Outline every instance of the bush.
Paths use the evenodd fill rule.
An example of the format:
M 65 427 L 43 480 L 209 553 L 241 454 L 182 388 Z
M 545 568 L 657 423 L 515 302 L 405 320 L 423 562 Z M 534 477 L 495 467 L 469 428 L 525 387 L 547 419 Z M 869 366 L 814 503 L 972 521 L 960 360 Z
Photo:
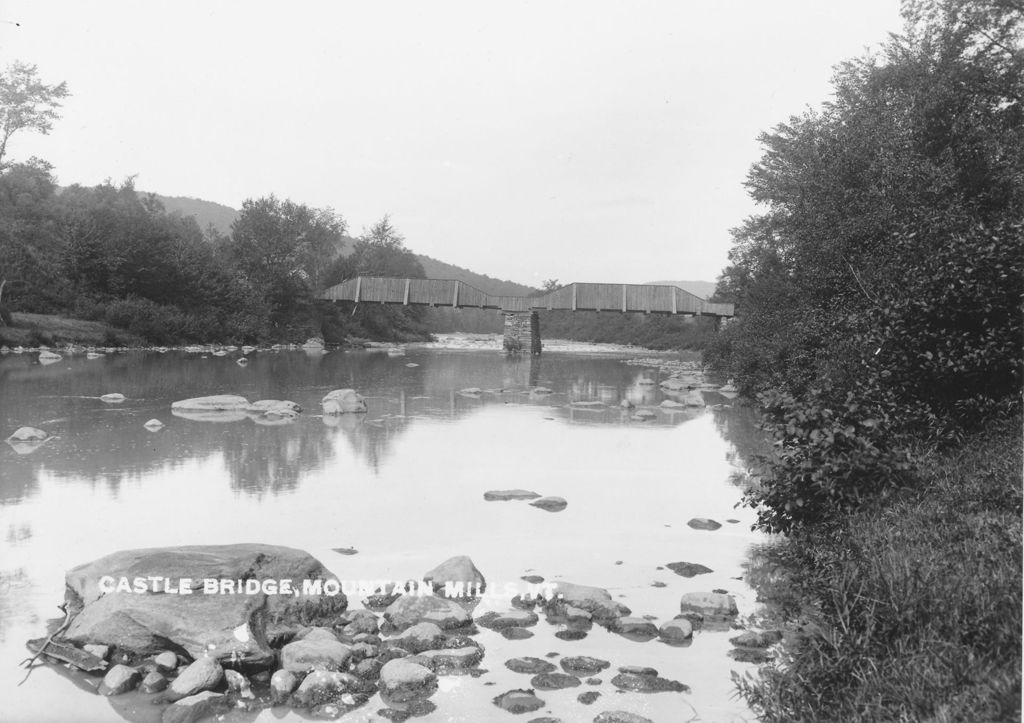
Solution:
M 858 401 L 851 391 L 839 402 L 829 398 L 829 390 L 813 390 L 799 399 L 782 392 L 765 393 L 758 398 L 762 408 L 762 427 L 773 439 L 772 453 L 757 458 L 756 467 L 760 482 L 745 493 L 745 503 L 758 509 L 759 526 L 771 532 L 787 532 L 797 527 L 829 521 L 856 510 L 868 502 L 878 504 L 909 482 L 911 467 L 909 453 L 899 448 L 889 429 L 889 414 L 876 405 L 868 405 Z

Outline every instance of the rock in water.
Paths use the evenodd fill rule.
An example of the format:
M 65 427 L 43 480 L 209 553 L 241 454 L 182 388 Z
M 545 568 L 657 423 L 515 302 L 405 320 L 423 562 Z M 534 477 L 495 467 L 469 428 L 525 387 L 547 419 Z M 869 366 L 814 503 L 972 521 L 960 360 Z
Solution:
M 533 657 L 511 658 L 504 663 L 506 667 L 514 672 L 534 675 L 556 671 L 556 666 L 545 660 Z
M 526 500 L 540 498 L 541 495 L 532 491 L 520 489 L 513 489 L 511 490 L 494 490 L 483 493 L 485 501 L 499 501 Z
M 421 622 L 410 627 L 400 635 L 386 640 L 386 646 L 400 648 L 412 654 L 417 654 L 427 650 L 443 647 L 444 639 L 443 631 L 437 624 L 430 622 Z
M 147 421 L 143 426 L 148 430 L 152 432 L 156 432 L 160 430 L 166 426 L 158 419 L 154 418 Z
M 171 406 L 172 410 L 193 411 L 246 411 L 249 406 L 248 400 L 243 397 L 235 395 L 212 395 L 173 402 Z
M 430 697 L 437 689 L 437 676 L 424 666 L 399 658 L 388 662 L 381 668 L 380 677 L 381 693 L 391 701 L 399 703 Z
M 713 592 L 688 592 L 681 597 L 680 608 L 682 613 L 688 613 L 693 612 L 712 617 L 723 617 L 728 618 L 735 617 L 738 613 L 735 600 L 731 595 Z
M 673 562 L 666 565 L 667 568 L 681 576 L 689 578 L 699 575 L 713 572 L 713 570 L 701 564 L 685 562 Z
M 307 638 L 295 641 L 284 646 L 281 650 L 281 665 L 283 669 L 298 673 L 305 673 L 314 669 L 321 669 L 330 671 L 341 670 L 350 655 L 349 647 L 339 642 L 336 638 L 330 639 L 315 636 L 311 639 Z
M 454 597 L 474 597 L 485 590 L 487 582 L 468 556 L 460 555 L 448 559 L 424 574 L 421 579 L 431 584 L 436 593 L 440 593 L 445 590 L 447 583 L 452 583 L 454 587 L 448 588 L 454 592 Z M 459 590 L 465 591 L 460 595 Z
M 213 689 L 218 686 L 223 679 L 224 673 L 222 666 L 213 658 L 204 656 L 199 658 L 186 668 L 171 683 L 168 695 L 169 700 L 175 700 Z
M 564 614 L 566 607 L 571 606 L 590 613 L 595 621 L 602 624 L 609 624 L 615 619 L 629 615 L 631 611 L 626 606 L 614 601 L 606 590 L 599 588 L 559 581 L 553 584 L 551 595 L 545 605 L 545 609 L 551 614 Z
M 119 403 L 124 402 L 126 398 L 123 394 L 119 393 L 108 393 L 100 396 L 100 400 L 106 403 Z
M 605 711 L 594 718 L 594 723 L 654 723 L 651 719 L 632 713 L 624 711 Z
M 680 643 L 692 639 L 693 630 L 692 623 L 686 619 L 676 619 L 663 623 L 658 631 L 659 637 L 667 642 L 674 643 Z
M 161 723 L 193 723 L 212 716 L 219 712 L 226 710 L 228 703 L 225 695 L 208 691 L 204 692 L 178 700 L 166 708 L 162 714 Z
M 143 679 L 139 688 L 141 692 L 149 694 L 159 692 L 165 689 L 168 684 L 167 678 L 159 672 L 154 670 L 147 674 Z
M 282 704 L 291 694 L 296 688 L 299 681 L 297 676 L 290 671 L 281 669 L 276 671 L 272 676 L 270 683 L 272 703 L 276 705 Z
M 328 702 L 351 690 L 357 683 L 357 679 L 353 675 L 336 671 L 314 670 L 307 675 L 293 695 L 292 702 L 296 707 L 308 708 Z
M 122 694 L 135 689 L 141 677 L 140 672 L 131 667 L 119 664 L 114 666 L 106 673 L 98 690 L 99 694 L 109 696 Z
M 330 392 L 324 396 L 321 403 L 324 415 L 336 415 L 350 413 L 365 413 L 367 410 L 367 406 L 363 397 L 351 389 L 338 389 Z
M 400 631 L 422 622 L 433 622 L 442 629 L 453 629 L 471 623 L 471 618 L 465 609 L 452 600 L 435 596 L 403 595 L 385 609 L 384 617 Z
M 592 676 L 610 667 L 610 662 L 601 659 L 585 656 L 571 656 L 559 660 L 561 666 L 565 672 L 575 676 Z
M 539 698 L 535 695 L 533 690 L 516 689 L 508 691 L 494 698 L 493 703 L 500 708 L 514 714 L 519 714 L 536 711 L 546 705 L 545 701 Z
M 48 434 L 42 430 L 35 428 L 25 426 L 18 429 L 8 437 L 7 441 L 23 442 L 26 441 L 43 441 L 48 438 Z
M 243 664 L 269 664 L 275 657 L 269 644 L 295 635 L 305 625 L 331 626 L 348 603 L 343 593 L 332 595 L 246 594 L 204 594 L 202 584 L 204 578 L 233 583 L 244 578 L 257 585 L 261 581 L 334 579 L 321 563 L 307 553 L 290 548 L 256 544 L 214 546 L 190 546 L 121 551 L 73 569 L 66 574 L 66 601 L 73 620 L 64 636 L 69 642 L 117 645 L 120 650 L 140 659 L 166 650 L 170 641 L 198 660 L 208 653 L 218 659 L 235 657 Z M 174 590 L 183 577 L 192 580 L 193 594 L 141 594 L 115 589 L 123 577 L 129 585 L 136 577 L 170 579 Z
M 546 510 L 544 511 L 555 512 L 563 510 L 567 507 L 567 501 L 563 498 L 555 496 L 550 496 L 537 499 L 528 504 Z
M 693 529 L 711 531 L 718 530 L 722 525 L 716 521 L 708 518 L 693 518 L 687 522 L 687 525 Z

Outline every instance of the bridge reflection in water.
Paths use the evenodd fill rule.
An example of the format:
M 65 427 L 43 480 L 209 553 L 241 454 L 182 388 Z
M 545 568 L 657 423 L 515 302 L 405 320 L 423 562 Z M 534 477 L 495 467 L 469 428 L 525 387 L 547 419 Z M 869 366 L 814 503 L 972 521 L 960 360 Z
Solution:
M 585 311 L 708 316 L 720 321 L 734 317 L 733 304 L 708 302 L 676 286 L 574 282 L 539 296 L 492 296 L 458 280 L 375 277 L 356 277 L 326 289 L 320 297 L 325 300 L 439 307 L 489 309 L 500 311 L 505 317 L 504 347 L 508 351 L 516 352 L 529 350 L 533 355 L 541 352 L 540 324 L 536 311 L 545 310 Z

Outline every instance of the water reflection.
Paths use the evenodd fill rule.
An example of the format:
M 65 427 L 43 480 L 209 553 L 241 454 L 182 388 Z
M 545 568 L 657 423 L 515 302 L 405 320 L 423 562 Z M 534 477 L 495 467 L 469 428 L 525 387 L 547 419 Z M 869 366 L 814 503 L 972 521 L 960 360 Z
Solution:
M 341 441 L 371 470 L 378 470 L 410 426 L 424 420 L 453 420 L 473 414 L 490 405 L 526 405 L 540 408 L 543 420 L 588 425 L 639 423 L 649 427 L 675 426 L 699 415 L 700 409 L 661 409 L 660 402 L 671 397 L 657 386 L 657 371 L 574 354 L 508 357 L 491 352 L 413 351 L 398 357 L 379 352 L 318 353 L 282 352 L 252 354 L 244 367 L 234 363 L 239 353 L 220 358 L 187 352 L 111 354 L 95 360 L 72 354 L 45 368 L 28 355 L 0 357 L 0 421 L 8 434 L 22 425 L 41 427 L 54 437 L 28 455 L 0 446 L 0 504 L 15 504 L 35 494 L 40 473 L 100 484 L 116 495 L 123 484 L 164 468 L 175 468 L 187 460 L 222 459 L 232 488 L 256 495 L 288 493 L 298 488 L 305 473 L 321 468 L 333 458 Z M 245 413 L 171 413 L 170 402 L 184 398 L 224 393 L 239 394 L 251 399 L 292 399 L 306 410 L 298 419 L 267 424 Z M 319 400 L 329 389 L 354 387 L 368 400 L 369 414 L 320 418 Z M 655 416 L 644 422 L 630 421 L 631 411 L 619 405 L 625 400 L 636 408 L 650 408 Z M 100 395 L 117 392 L 127 399 L 116 406 L 101 402 Z M 143 425 L 154 417 L 166 425 L 155 433 Z M 551 393 L 530 393 L 539 386 Z M 478 393 L 459 393 L 476 387 Z

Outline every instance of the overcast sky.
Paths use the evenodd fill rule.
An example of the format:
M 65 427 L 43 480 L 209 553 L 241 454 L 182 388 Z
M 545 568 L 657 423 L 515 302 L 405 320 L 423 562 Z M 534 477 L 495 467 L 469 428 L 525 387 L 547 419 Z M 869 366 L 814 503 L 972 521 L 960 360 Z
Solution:
M 413 250 L 486 274 L 535 285 L 544 279 L 638 283 L 655 279 L 714 280 L 726 262 L 731 230 L 754 210 L 741 183 L 759 155 L 758 133 L 827 98 L 832 65 L 876 45 L 901 27 L 897 0 L 826 0 L 498 2 L 204 2 L 0 0 L 0 65 L 16 59 L 37 65 L 45 82 L 67 81 L 71 94 L 51 135 L 15 135 L 8 152 L 15 160 L 37 155 L 54 164 L 60 184 L 92 184 L 137 175 L 137 188 L 167 195 L 197 197 L 239 207 L 244 199 L 271 194 L 341 213 L 354 236 L 387 213 Z

